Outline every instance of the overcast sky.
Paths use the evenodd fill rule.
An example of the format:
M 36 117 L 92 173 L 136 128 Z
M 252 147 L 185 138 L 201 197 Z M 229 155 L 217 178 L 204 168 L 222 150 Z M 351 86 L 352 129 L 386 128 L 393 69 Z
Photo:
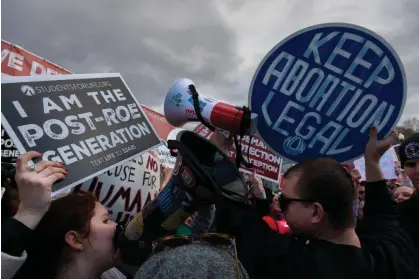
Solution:
M 290 34 L 304 27 L 325 22 L 345 22 L 357 24 L 373 30 L 386 39 L 398 52 L 407 73 L 408 93 L 404 116 L 419 116 L 419 1 L 413 0 L 381 1 L 365 0 L 262 0 L 150 0 L 146 1 L 84 0 L 59 1 L 55 0 L 2 0 L 1 5 L 1 38 L 18 45 L 65 68 L 76 73 L 109 72 L 120 72 L 140 102 L 160 112 L 167 91 L 174 80 L 183 77 L 190 77 L 201 92 L 208 96 L 238 105 L 247 105 L 248 90 L 253 75 L 260 61 L 273 46 Z

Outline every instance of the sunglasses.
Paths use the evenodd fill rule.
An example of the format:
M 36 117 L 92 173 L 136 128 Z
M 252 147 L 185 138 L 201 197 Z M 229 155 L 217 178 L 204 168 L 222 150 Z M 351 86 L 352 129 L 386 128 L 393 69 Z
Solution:
M 237 278 L 242 278 L 241 268 L 238 261 L 237 251 L 235 239 L 234 237 L 226 234 L 212 233 L 206 233 L 202 234 L 187 235 L 175 236 L 166 236 L 157 240 L 153 241 L 152 246 L 152 254 L 156 254 L 163 251 L 169 250 L 173 248 L 190 244 L 199 244 L 210 245 L 218 247 L 224 249 L 233 255 L 235 264 Z
M 307 199 L 291 198 L 285 196 L 282 192 L 278 197 L 278 203 L 280 208 L 282 212 L 285 212 L 288 208 L 291 203 L 296 202 L 300 202 L 313 203 L 317 201 L 311 199 Z
M 418 162 L 405 162 L 404 165 L 404 167 L 408 167 L 412 168 L 416 167 L 417 163 Z

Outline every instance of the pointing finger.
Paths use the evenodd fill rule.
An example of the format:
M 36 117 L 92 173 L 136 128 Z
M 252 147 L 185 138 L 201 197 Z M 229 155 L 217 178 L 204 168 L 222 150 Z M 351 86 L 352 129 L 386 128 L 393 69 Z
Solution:
M 377 140 L 377 129 L 375 127 L 371 127 L 370 129 L 370 133 L 369 138 L 372 140 Z

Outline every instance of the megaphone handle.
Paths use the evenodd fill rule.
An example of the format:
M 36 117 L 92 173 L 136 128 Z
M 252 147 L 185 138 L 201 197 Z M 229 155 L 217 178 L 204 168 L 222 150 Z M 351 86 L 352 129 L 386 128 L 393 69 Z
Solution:
M 199 95 L 194 85 L 192 84 L 188 86 L 188 87 L 192 95 L 193 104 L 196 115 L 199 121 L 207 127 L 212 131 L 215 131 L 215 127 L 213 126 L 209 123 L 202 117 L 200 108 L 199 103 Z

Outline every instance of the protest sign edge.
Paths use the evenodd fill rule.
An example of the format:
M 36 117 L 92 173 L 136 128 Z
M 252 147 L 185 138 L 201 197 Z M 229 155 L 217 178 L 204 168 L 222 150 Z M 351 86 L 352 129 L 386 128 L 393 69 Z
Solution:
M 31 55 L 32 55 L 37 58 L 50 64 L 62 70 L 67 71 L 70 75 L 72 72 L 65 68 L 44 58 L 39 56 L 28 50 L 16 44 L 14 44 L 6 40 L 2 39 L 1 40 L 1 41 L 13 48 L 14 47 L 24 51 Z M 59 74 L 59 75 L 63 75 L 63 74 Z M 66 74 L 64 74 L 64 75 L 68 75 Z M 11 75 L 6 75 L 9 76 Z
M 93 78 L 91 79 L 100 78 L 121 78 L 126 86 L 126 84 L 122 77 L 120 73 L 93 73 L 91 74 L 76 74 L 54 75 L 48 75 L 26 76 L 11 76 L 9 75 L 4 77 L 4 81 L 2 78 L 1 84 L 17 83 L 26 82 L 48 81 L 61 80 L 67 80 L 86 79 Z M 127 87 L 129 91 L 131 90 Z
M 252 103 L 251 103 L 253 92 L 254 84 L 258 75 L 260 71 L 263 66 L 273 53 L 277 51 L 280 47 L 291 39 L 303 33 L 316 29 L 326 27 L 342 27 L 351 28 L 360 31 L 364 32 L 374 37 L 382 43 L 392 54 L 394 58 L 397 62 L 400 68 L 401 74 L 403 81 L 403 100 L 401 105 L 401 109 L 394 123 L 390 129 L 383 134 L 387 135 L 390 134 L 399 121 L 402 115 L 405 105 L 407 97 L 407 79 L 405 70 L 402 62 L 399 56 L 393 47 L 381 36 L 375 32 L 362 26 L 350 23 L 338 22 L 331 22 L 329 23 L 324 23 L 312 25 L 299 30 L 291 34 L 284 39 L 279 42 L 264 56 L 262 60 L 259 64 L 252 78 L 249 89 L 248 97 L 248 101 L 249 109 L 252 110 Z M 294 163 L 297 163 L 295 161 L 290 159 L 283 155 L 281 155 L 266 142 L 257 129 L 256 134 L 262 141 L 263 139 L 264 144 L 278 156 L 288 160 Z M 363 154 L 356 157 L 349 159 L 344 162 L 339 162 L 342 164 L 350 163 L 362 157 Z
M 156 130 L 153 126 L 147 115 L 144 111 L 141 105 L 138 101 L 136 97 L 134 95 L 123 77 L 120 74 L 120 77 L 122 81 L 128 90 L 132 97 L 135 101 L 141 112 L 149 124 L 152 129 L 152 130 L 159 141 L 159 146 L 163 144 L 159 135 Z
M 103 173 L 115 167 L 125 163 L 134 158 L 144 154 L 151 151 L 156 148 L 156 144 L 155 146 L 151 147 L 132 156 L 116 163 L 92 174 L 81 179 L 56 191 L 52 192 L 53 197 L 54 196 L 71 188 L 90 179 Z

